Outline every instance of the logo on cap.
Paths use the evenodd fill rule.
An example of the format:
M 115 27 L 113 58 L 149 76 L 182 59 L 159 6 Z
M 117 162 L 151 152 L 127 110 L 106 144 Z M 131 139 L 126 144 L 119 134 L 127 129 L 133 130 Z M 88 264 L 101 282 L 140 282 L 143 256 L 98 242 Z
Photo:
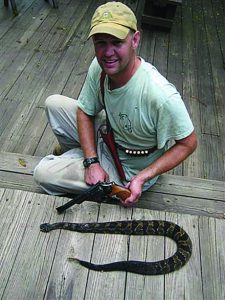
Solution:
M 106 12 L 103 12 L 102 17 L 102 19 L 111 19 L 112 18 L 112 14 L 108 11 L 104 11 Z

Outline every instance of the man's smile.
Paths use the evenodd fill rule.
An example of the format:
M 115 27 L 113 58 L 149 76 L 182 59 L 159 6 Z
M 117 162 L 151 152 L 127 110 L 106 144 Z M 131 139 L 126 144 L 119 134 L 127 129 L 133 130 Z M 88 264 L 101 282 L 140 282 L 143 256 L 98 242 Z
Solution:
M 107 67 L 111 67 L 115 66 L 115 64 L 119 61 L 116 59 L 112 59 L 108 60 L 103 60 L 103 62 L 106 68 Z

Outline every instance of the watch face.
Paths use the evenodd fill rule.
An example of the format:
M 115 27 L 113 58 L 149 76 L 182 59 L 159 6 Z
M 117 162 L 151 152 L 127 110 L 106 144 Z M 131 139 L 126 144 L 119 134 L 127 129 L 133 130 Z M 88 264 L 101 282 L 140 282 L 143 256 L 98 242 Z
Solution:
M 92 157 L 94 158 L 90 158 L 84 159 L 83 164 L 85 168 L 89 167 L 90 165 L 94 163 L 98 163 L 99 161 L 97 157 Z

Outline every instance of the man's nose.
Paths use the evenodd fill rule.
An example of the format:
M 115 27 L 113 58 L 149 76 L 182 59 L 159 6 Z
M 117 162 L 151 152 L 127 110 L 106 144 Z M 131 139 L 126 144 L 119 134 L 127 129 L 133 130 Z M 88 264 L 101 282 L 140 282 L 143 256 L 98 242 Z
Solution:
M 104 52 L 105 56 L 112 56 L 114 53 L 114 49 L 112 45 L 108 44 L 107 46 L 106 44 L 105 51 Z

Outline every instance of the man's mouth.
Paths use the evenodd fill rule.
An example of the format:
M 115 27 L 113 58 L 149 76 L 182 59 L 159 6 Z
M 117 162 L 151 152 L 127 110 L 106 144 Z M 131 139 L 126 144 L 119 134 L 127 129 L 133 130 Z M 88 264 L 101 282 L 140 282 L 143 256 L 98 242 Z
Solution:
M 114 67 L 117 62 L 117 60 L 104 60 L 104 63 L 105 67 Z

